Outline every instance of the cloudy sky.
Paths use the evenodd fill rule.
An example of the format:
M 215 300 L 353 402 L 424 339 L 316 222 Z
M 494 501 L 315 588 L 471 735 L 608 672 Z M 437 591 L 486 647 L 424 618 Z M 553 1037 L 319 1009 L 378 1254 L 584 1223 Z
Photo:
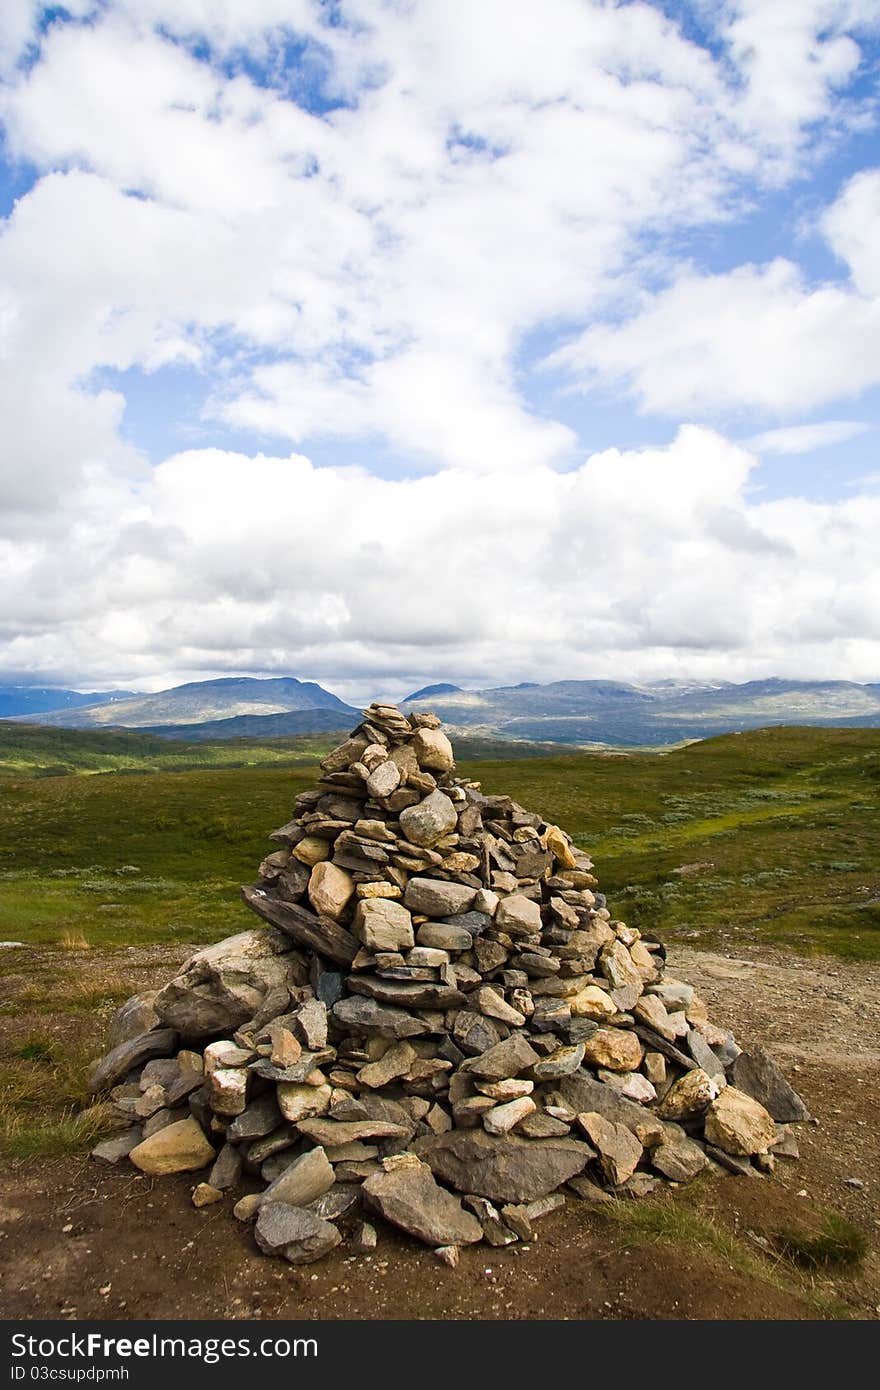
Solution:
M 1 0 L 0 50 L 0 681 L 149 689 L 221 674 L 297 674 L 354 699 L 442 679 L 470 685 L 576 677 L 747 679 L 768 674 L 880 680 L 880 0 L 69 0 L 64 6 Z

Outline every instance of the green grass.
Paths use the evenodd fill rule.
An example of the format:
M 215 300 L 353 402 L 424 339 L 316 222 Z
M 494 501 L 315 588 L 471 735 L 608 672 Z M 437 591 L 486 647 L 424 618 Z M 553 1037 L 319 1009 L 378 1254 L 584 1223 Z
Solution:
M 750 942 L 774 943 L 804 952 L 829 952 L 852 959 L 880 959 L 880 731 L 868 729 L 777 728 L 711 739 L 663 754 L 608 755 L 570 751 L 550 756 L 480 758 L 459 765 L 491 792 L 506 792 L 568 829 L 595 858 L 597 875 L 614 911 L 633 924 L 675 940 L 727 948 Z M 301 750 L 290 764 L 141 771 L 129 768 L 112 775 L 0 778 L 0 937 L 47 945 L 81 937 L 91 946 L 211 941 L 251 923 L 237 896 L 239 885 L 253 880 L 269 831 L 289 818 L 296 793 L 313 783 L 316 769 Z M 27 729 L 27 734 L 62 734 L 70 751 L 83 738 L 92 757 L 94 739 L 113 740 L 120 735 Z M 704 866 L 691 874 L 674 872 L 693 863 Z M 182 745 L 201 753 L 218 745 Z
M 514 763 L 485 761 L 467 768 L 491 792 L 507 792 L 562 824 L 594 858 L 600 883 L 614 910 L 632 924 L 674 940 L 690 940 L 714 947 L 761 941 L 808 952 L 826 952 L 852 959 L 880 959 L 880 818 L 877 813 L 880 784 L 880 733 L 876 730 L 777 728 L 710 739 L 666 754 L 594 755 Z M 674 870 L 695 863 L 709 866 L 682 876 Z
M 766 1256 L 751 1247 L 707 1212 L 699 1209 L 702 1183 L 698 1182 L 687 1190 L 637 1201 L 618 1200 L 595 1208 L 596 1215 L 616 1228 L 627 1244 L 670 1244 L 698 1250 L 704 1255 L 717 1258 L 749 1279 L 800 1297 L 825 1318 L 848 1320 L 853 1314 L 839 1299 L 797 1279 L 797 1269 L 784 1266 L 779 1259 Z M 844 1226 L 850 1225 L 840 1218 L 834 1218 Z M 791 1260 L 793 1266 L 807 1262 Z
M 795 1264 L 808 1269 L 857 1267 L 863 1260 L 867 1251 L 867 1242 L 864 1235 L 858 1228 L 835 1212 L 824 1213 L 820 1229 L 813 1231 L 791 1228 L 780 1233 L 776 1243 L 786 1258 Z
M 0 721 L 0 777 L 48 779 L 75 774 L 176 771 L 189 771 L 204 768 L 244 768 L 268 765 L 290 766 L 315 761 L 337 740 L 320 734 L 260 740 L 246 738 L 204 742 L 185 742 L 134 731 L 114 730 L 72 730 Z

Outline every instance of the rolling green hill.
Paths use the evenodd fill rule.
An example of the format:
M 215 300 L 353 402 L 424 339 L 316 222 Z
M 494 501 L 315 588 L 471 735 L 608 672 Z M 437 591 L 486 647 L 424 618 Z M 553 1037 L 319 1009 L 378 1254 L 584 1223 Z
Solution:
M 880 958 L 880 730 L 777 728 L 712 739 L 664 754 L 569 753 L 467 762 L 460 744 L 461 770 L 480 779 L 487 791 L 506 792 L 564 826 L 593 854 L 603 889 L 618 916 L 667 936 L 730 948 L 755 939 L 869 959 Z M 202 754 L 250 757 L 260 746 L 203 744 L 177 752 L 168 741 L 128 734 L 78 735 L 110 741 L 108 752 L 93 746 L 89 757 L 119 758 L 117 739 L 126 740 L 126 775 L 29 777 L 0 775 L 0 938 L 46 943 L 81 938 L 93 945 L 161 941 L 207 942 L 252 923 L 239 901 L 238 886 L 253 879 L 269 831 L 287 819 L 297 792 L 314 782 L 314 753 L 288 748 L 249 766 L 157 765 L 158 749 L 169 758 Z M 473 751 L 497 753 L 497 743 Z

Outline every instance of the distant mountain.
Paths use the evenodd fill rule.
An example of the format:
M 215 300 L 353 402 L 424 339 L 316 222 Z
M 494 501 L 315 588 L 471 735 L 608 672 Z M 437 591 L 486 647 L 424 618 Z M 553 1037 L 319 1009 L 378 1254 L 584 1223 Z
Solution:
M 481 690 L 466 690 L 446 682 L 424 686 L 402 702 L 403 707 L 436 712 L 457 734 L 474 738 L 569 745 L 660 746 L 771 725 L 880 727 L 880 683 L 863 685 L 844 681 L 801 681 L 772 679 L 744 683 L 661 681 L 635 684 L 608 680 L 558 681 L 543 685 L 531 682 Z M 19 721 L 64 728 L 126 728 L 150 731 L 163 737 L 198 741 L 235 738 L 272 738 L 348 730 L 359 722 L 360 712 L 317 684 L 289 678 L 226 678 L 187 684 L 150 695 L 116 692 L 96 703 L 37 708 L 6 717 Z M 71 695 L 81 702 L 93 698 L 76 692 L 48 691 L 49 696 Z M 36 702 L 48 692 L 33 691 Z
M 432 698 L 443 695 L 462 693 L 461 688 L 455 685 L 441 683 L 423 687 L 423 688 L 407 696 L 405 702 L 412 702 Z
M 117 727 L 136 728 L 205 723 L 252 715 L 284 714 L 294 711 L 322 709 L 337 711 L 341 727 L 350 723 L 352 708 L 316 683 L 289 678 L 222 678 L 216 680 L 190 683 L 152 694 L 143 694 L 77 709 L 57 708 L 51 712 L 21 716 L 28 721 L 56 727 L 79 728 Z
M 0 684 L 0 718 L 7 718 L 105 704 L 134 697 L 138 692 L 126 691 L 110 691 L 85 693 L 63 688 L 21 686 Z
M 460 690 L 431 698 L 431 709 L 455 730 L 487 737 L 568 744 L 661 745 L 771 725 L 880 726 L 880 684 L 864 685 L 841 681 L 800 681 L 775 679 L 742 683 L 660 681 L 638 685 L 611 681 L 564 681 L 541 685 L 528 684 L 473 691 Z
M 352 707 L 342 706 L 341 708 L 325 709 L 321 708 L 266 715 L 245 715 L 199 723 L 146 726 L 144 731 L 168 739 L 196 742 L 242 738 L 265 739 L 328 732 L 346 733 L 362 719 L 362 712 Z

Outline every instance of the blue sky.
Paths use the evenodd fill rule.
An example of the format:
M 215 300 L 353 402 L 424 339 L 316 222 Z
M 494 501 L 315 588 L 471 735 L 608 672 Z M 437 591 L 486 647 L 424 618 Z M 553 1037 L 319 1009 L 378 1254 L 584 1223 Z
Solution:
M 0 373 L 10 421 L 0 479 L 1 673 L 29 681 L 150 687 L 219 673 L 291 673 L 358 694 L 444 678 L 463 683 L 577 676 L 746 678 L 774 674 L 880 678 L 880 582 L 874 557 L 880 472 L 880 145 L 877 102 L 880 0 L 724 0 L 712 5 L 543 0 L 518 6 L 301 0 L 74 0 L 65 8 L 8 0 L 0 21 Z

